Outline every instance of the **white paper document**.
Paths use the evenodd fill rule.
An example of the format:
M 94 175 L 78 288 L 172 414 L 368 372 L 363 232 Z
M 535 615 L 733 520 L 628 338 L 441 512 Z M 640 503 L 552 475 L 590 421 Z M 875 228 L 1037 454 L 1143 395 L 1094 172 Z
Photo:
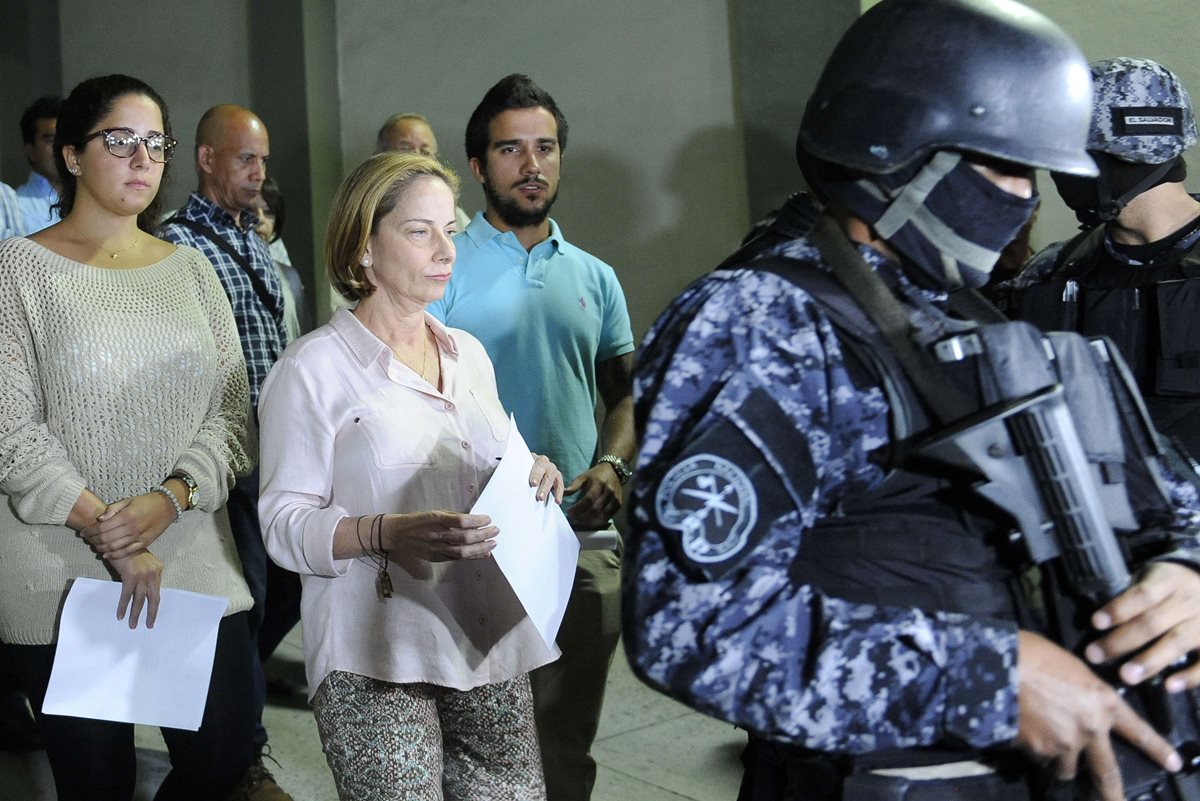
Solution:
M 510 414 L 509 437 L 502 460 L 471 510 L 471 514 L 486 514 L 500 531 L 492 555 L 547 645 L 552 649 L 571 592 L 579 550 L 579 542 L 560 507 L 551 497 L 549 502 L 536 500 L 536 488 L 529 486 L 528 478 L 533 465 L 533 457 Z
M 154 629 L 145 628 L 145 609 L 135 630 L 115 617 L 122 585 L 118 582 L 76 578 L 63 606 L 56 654 L 42 712 L 52 714 L 176 728 L 196 731 L 201 724 L 213 666 L 218 626 L 227 607 L 228 599 L 179 590 L 163 589 Z

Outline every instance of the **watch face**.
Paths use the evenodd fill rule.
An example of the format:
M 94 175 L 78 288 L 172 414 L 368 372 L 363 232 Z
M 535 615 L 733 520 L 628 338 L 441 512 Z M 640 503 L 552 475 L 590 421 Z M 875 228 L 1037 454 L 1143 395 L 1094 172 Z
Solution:
M 198 486 L 194 479 L 189 475 L 181 471 L 170 476 L 183 482 L 187 490 L 187 495 L 188 509 L 195 508 L 196 497 L 198 493 Z
M 604 456 L 599 461 L 608 463 L 613 467 L 621 484 L 625 483 L 632 477 L 633 473 L 627 462 L 619 457 L 613 456 Z

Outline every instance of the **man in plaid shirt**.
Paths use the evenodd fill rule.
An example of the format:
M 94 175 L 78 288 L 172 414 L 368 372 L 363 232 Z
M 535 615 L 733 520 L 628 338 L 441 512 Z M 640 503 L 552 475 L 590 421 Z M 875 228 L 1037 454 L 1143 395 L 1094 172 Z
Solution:
M 196 138 L 196 166 L 200 184 L 181 210 L 164 224 L 161 234 L 164 239 L 197 248 L 211 261 L 231 303 L 246 361 L 252 407 L 256 407 L 259 390 L 286 343 L 283 315 L 283 295 L 267 244 L 255 233 L 260 192 L 265 177 L 269 148 L 268 132 L 260 119 L 249 110 L 233 105 L 219 105 L 208 110 L 199 121 Z M 266 690 L 262 664 L 299 618 L 299 577 L 275 566 L 266 556 L 257 515 L 258 469 L 238 479 L 227 502 L 231 527 L 255 605 L 249 614 L 251 637 L 257 641 L 260 658 L 254 666 L 258 724 L 255 742 L 257 759 L 237 797 L 262 801 L 290 801 L 290 796 L 280 789 L 261 761 L 268 737 L 261 723 Z

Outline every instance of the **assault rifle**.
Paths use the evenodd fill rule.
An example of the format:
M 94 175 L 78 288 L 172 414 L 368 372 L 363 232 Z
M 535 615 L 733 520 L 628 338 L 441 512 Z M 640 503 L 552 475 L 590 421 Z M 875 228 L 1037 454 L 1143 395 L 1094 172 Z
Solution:
M 1088 460 L 1060 385 L 1055 385 L 1020 399 L 993 407 L 941 433 L 918 448 L 917 455 L 960 470 L 969 470 L 983 476 L 976 490 L 1014 516 L 1031 560 L 1040 564 L 1059 558 L 1066 586 L 1084 603 L 1086 616 L 1125 590 L 1132 580 L 1114 525 L 1131 531 L 1136 526 L 1123 488 L 1099 480 L 1096 469 Z M 1121 683 L 1114 672 L 1103 677 L 1181 753 L 1185 769 L 1174 775 L 1162 770 L 1137 749 L 1118 738 L 1113 738 L 1128 801 L 1200 801 L 1200 728 L 1194 692 L 1166 693 L 1160 677 L 1131 688 Z M 1077 637 L 1065 632 L 1063 646 L 1080 652 L 1090 633 L 1085 631 Z

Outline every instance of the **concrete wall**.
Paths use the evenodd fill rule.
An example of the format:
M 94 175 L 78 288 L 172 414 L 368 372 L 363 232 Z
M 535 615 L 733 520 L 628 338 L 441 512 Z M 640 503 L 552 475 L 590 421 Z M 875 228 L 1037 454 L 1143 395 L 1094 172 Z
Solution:
M 336 42 L 333 0 L 279 0 L 271 3 L 250 3 L 247 10 L 250 53 L 251 107 L 267 123 L 271 140 L 270 174 L 277 182 L 284 197 L 286 218 L 283 236 L 293 262 L 307 288 L 305 300 L 311 309 L 328 309 L 328 282 L 313 272 L 319 262 L 330 198 L 341 176 L 340 131 L 337 121 L 337 83 Z
M 1196 101 L 1200 101 L 1200 63 L 1194 55 L 1200 35 L 1200 7 L 1192 0 L 1156 0 L 1150 3 L 1133 0 L 1026 0 L 1027 4 L 1056 20 L 1075 40 L 1090 61 L 1121 56 L 1152 58 L 1177 73 Z M 1067 238 L 1076 231 L 1078 224 L 1073 214 L 1060 200 L 1049 176 L 1039 175 L 1039 188 L 1043 197 L 1043 205 L 1033 237 L 1034 248 Z M 1195 148 L 1187 155 L 1191 176 L 1185 184 L 1194 191 L 1200 190 L 1200 148 Z
M 169 201 L 178 204 L 194 186 L 193 131 L 201 113 L 216 102 L 234 102 L 257 108 L 272 132 L 272 171 L 288 194 L 288 246 L 316 294 L 318 310 L 326 308 L 320 255 L 329 199 L 345 171 L 370 153 L 378 124 L 393 111 L 412 110 L 428 115 L 439 136 L 443 156 L 464 178 L 463 206 L 472 212 L 483 204 L 479 188 L 469 178 L 461 141 L 466 119 L 488 86 L 509 71 L 526 71 L 556 96 L 572 125 L 556 216 L 570 239 L 614 264 L 625 286 L 637 335 L 688 281 L 712 268 L 738 242 L 749 224 L 802 185 L 791 148 L 806 96 L 838 36 L 870 0 L 562 0 L 552 6 L 521 0 L 499 7 L 485 0 L 278 0 L 269 4 L 237 0 L 133 0 L 114 17 L 113 7 L 76 0 L 0 0 L 0 70 L 0 178 L 17 185 L 27 176 L 16 124 L 23 107 L 38 94 L 63 91 L 89 75 L 121 69 L 148 80 L 167 99 L 181 149 L 167 188 Z M 1161 60 L 1200 94 L 1200 63 L 1192 57 L 1196 28 L 1194 0 L 1028 0 L 1074 35 L 1089 58 L 1136 54 Z M 1071 234 L 1075 223 L 1044 176 L 1045 207 L 1033 242 L 1038 246 Z M 130 27 L 133 19 L 154 20 L 152 27 Z
M 462 204 L 471 213 L 483 206 L 482 192 L 469 173 L 461 144 L 467 118 L 486 90 L 508 72 L 526 72 L 554 96 L 570 123 L 569 143 L 564 155 L 561 195 L 553 213 L 569 239 L 613 264 L 625 286 L 636 334 L 640 335 L 670 298 L 694 277 L 710 269 L 739 241 L 749 222 L 743 144 L 735 100 L 729 12 L 727 0 L 562 0 L 554 4 L 516 0 L 501 7 L 483 1 L 410 0 L 402 5 L 339 0 L 337 10 L 343 163 L 347 170 L 371 153 L 378 125 L 393 111 L 413 111 L 427 115 L 438 137 L 442 158 L 464 178 Z
M 796 135 L 806 101 L 838 39 L 859 14 L 859 0 L 758 0 L 733 4 L 736 61 L 738 68 L 737 99 L 741 110 L 751 220 L 759 220 L 801 187 L 802 180 L 794 155 Z
M 83 0 L 58 0 L 64 96 L 79 81 L 95 75 L 124 72 L 148 82 L 168 103 L 174 136 L 180 144 L 171 166 L 166 192 L 171 208 L 181 204 L 196 185 L 193 156 L 195 127 L 204 111 L 218 103 L 249 104 L 251 99 L 246 4 L 241 0 L 208 0 L 202 3 L 135 0 L 115 6 Z M 136 20 L 145 21 L 144 25 L 132 24 Z
M 29 170 L 22 148 L 19 121 L 24 110 L 37 97 L 57 94 L 61 91 L 62 74 L 57 4 L 51 0 L 44 2 L 26 2 L 22 0 L 0 0 L 0 20 L 4 20 L 0 32 L 0 74 L 5 77 L 0 83 L 0 180 L 17 187 L 27 179 Z

